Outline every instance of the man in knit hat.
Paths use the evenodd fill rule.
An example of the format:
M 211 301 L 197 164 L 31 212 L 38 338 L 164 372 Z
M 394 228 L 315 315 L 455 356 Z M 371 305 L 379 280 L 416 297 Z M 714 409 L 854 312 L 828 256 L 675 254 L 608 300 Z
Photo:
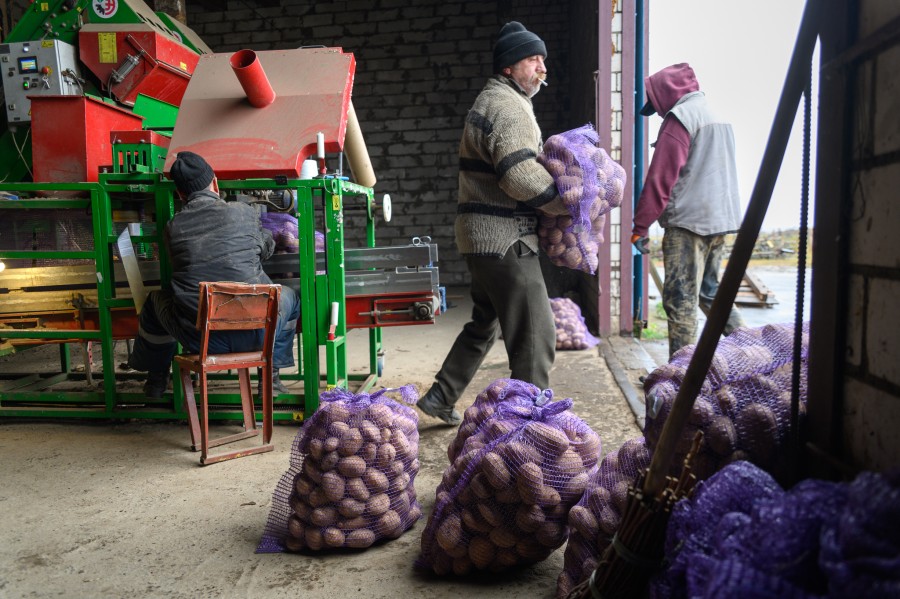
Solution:
M 149 373 L 143 390 L 148 397 L 159 398 L 165 391 L 170 378 L 170 365 L 177 349 L 176 341 L 190 351 L 199 350 L 200 334 L 196 327 L 199 283 L 205 281 L 230 281 L 257 284 L 272 284 L 262 267 L 262 262 L 273 254 L 275 245 L 271 233 L 260 225 L 260 218 L 253 207 L 240 201 L 226 202 L 220 198 L 217 180 L 212 168 L 202 157 L 192 152 L 180 152 L 172 165 L 170 173 L 183 206 L 166 226 L 164 233 L 165 248 L 172 266 L 170 285 L 149 294 L 140 315 L 138 336 L 129 360 L 129 367 Z M 300 302 L 293 289 L 282 287 L 273 357 L 273 387 L 276 393 L 288 392 L 278 376 L 278 369 L 294 366 L 293 347 Z M 225 353 L 257 350 L 262 342 L 262 331 L 219 331 L 210 338 L 210 352 Z
M 512 378 L 529 382 L 543 389 L 549 387 L 549 372 L 555 358 L 555 326 L 538 256 L 537 209 L 553 214 L 567 214 L 551 175 L 535 160 L 542 149 L 542 135 L 535 117 L 531 98 L 540 90 L 547 72 L 544 60 L 548 53 L 542 39 L 515 20 L 503 25 L 493 50 L 493 76 L 489 79 L 466 117 L 459 153 L 459 194 L 455 230 L 458 249 L 465 258 L 471 279 L 472 317 L 458 336 L 429 390 L 416 404 L 425 413 L 454 426 L 462 420 L 454 406 L 468 385 L 500 332 L 505 343 Z

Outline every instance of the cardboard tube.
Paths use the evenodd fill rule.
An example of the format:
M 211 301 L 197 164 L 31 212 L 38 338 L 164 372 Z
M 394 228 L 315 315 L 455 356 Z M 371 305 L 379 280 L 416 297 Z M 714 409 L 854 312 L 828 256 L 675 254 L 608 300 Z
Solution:
M 357 183 L 366 187 L 374 187 L 376 179 L 352 102 L 349 102 L 347 114 L 347 124 L 344 148 L 351 169 Z
M 241 85 L 251 105 L 257 108 L 262 108 L 274 102 L 276 95 L 259 61 L 256 53 L 252 50 L 244 49 L 234 53 L 230 60 L 231 66 Z

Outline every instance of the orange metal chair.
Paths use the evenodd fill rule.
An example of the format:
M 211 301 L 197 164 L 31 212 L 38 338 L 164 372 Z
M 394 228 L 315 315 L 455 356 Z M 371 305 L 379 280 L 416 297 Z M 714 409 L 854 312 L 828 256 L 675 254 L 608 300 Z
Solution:
M 193 451 L 201 450 L 200 464 L 205 465 L 248 455 L 272 451 L 273 412 L 272 359 L 281 285 L 258 285 L 230 282 L 201 282 L 199 288 L 199 304 L 197 327 L 201 332 L 200 353 L 176 355 L 175 360 L 180 368 L 186 409 L 188 413 Z M 232 369 L 238 369 L 244 431 L 210 440 L 209 435 L 209 405 L 207 389 L 207 373 Z M 222 354 L 209 354 L 208 347 L 211 331 L 265 329 L 263 349 L 258 351 Z M 263 375 L 262 396 L 262 445 L 209 456 L 210 448 L 258 435 L 250 379 L 250 368 L 258 368 Z M 199 414 L 191 379 L 191 372 L 199 373 L 200 410 Z

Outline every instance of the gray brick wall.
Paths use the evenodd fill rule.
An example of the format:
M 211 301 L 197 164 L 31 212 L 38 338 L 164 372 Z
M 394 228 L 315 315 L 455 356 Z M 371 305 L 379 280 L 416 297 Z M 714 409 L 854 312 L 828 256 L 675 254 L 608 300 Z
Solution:
M 507 20 L 519 20 L 547 42 L 550 86 L 535 97 L 536 114 L 546 137 L 592 120 L 593 98 L 584 99 L 584 82 L 594 77 L 596 41 L 584 40 L 585 15 L 594 16 L 593 4 L 580 0 L 563 0 L 557 3 L 533 0 L 494 0 L 478 1 L 446 0 L 344 0 L 335 1 L 283 0 L 278 3 L 231 0 L 209 11 L 211 4 L 185 1 L 188 25 L 217 53 L 247 48 L 258 50 L 293 48 L 305 45 L 339 46 L 355 55 L 357 63 L 353 100 L 377 178 L 376 194 L 391 193 L 395 212 L 391 223 L 379 223 L 376 233 L 378 245 L 407 243 L 413 236 L 429 235 L 439 244 L 441 284 L 455 285 L 468 283 L 464 261 L 457 253 L 453 236 L 457 181 L 457 149 L 464 116 L 491 71 L 491 48 L 498 30 Z M 348 246 L 363 244 L 364 230 L 359 218 L 349 217 L 347 226 Z M 13 0 L 11 14 L 13 22 L 21 16 L 26 0 Z M 573 89 L 582 90 L 575 106 L 570 97 Z
M 464 261 L 458 256 L 453 237 L 457 181 L 457 150 L 464 116 L 491 71 L 491 47 L 502 23 L 515 18 L 545 39 L 549 50 L 550 85 L 535 98 L 536 113 L 546 136 L 592 121 L 591 114 L 572 115 L 567 94 L 573 41 L 570 34 L 574 0 L 555 4 L 530 0 L 471 2 L 455 1 L 353 0 L 325 2 L 306 0 L 282 0 L 278 7 L 250 8 L 254 2 L 228 2 L 226 11 L 205 11 L 187 1 L 188 23 L 214 51 L 226 52 L 248 47 L 257 50 L 289 48 L 305 45 L 339 46 L 355 55 L 357 63 L 353 100 L 378 181 L 375 194 L 390 193 L 395 208 L 392 223 L 379 223 L 376 232 L 378 245 L 407 243 L 413 236 L 429 235 L 439 246 L 441 283 L 449 286 L 468 283 Z M 360 217 L 350 217 L 347 228 L 348 245 L 362 244 L 364 228 Z M 590 75 L 594 66 L 583 69 Z

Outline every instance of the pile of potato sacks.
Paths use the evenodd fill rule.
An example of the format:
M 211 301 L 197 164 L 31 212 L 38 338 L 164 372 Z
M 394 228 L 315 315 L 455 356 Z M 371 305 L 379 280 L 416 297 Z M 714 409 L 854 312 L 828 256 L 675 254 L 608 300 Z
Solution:
M 550 302 L 554 319 L 557 350 L 582 350 L 594 347 L 601 341 L 593 336 L 588 329 L 579 307 L 575 302 L 567 298 L 550 298 Z
M 599 246 L 603 241 L 605 214 L 622 203 L 625 185 L 625 170 L 598 147 L 599 137 L 591 125 L 550 136 L 537 159 L 553 177 L 562 200 L 568 211 L 567 215 L 541 215 L 537 230 L 540 246 L 553 264 L 594 274 L 598 266 Z
M 416 565 L 440 575 L 464 575 L 478 571 L 500 572 L 544 560 L 564 543 L 568 535 L 566 523 L 569 510 L 582 496 L 585 486 L 596 467 L 600 449 L 600 439 L 583 421 L 571 412 L 572 399 L 552 401 L 552 393 L 515 379 L 499 379 L 487 387 L 467 410 L 455 440 L 447 450 L 450 462 L 437 489 L 435 505 L 422 536 L 421 553 Z
M 778 478 L 787 461 L 776 458 L 785 454 L 790 427 L 790 401 L 794 327 L 790 325 L 767 325 L 763 327 L 738 329 L 719 343 L 708 373 L 676 449 L 671 475 L 677 476 L 697 430 L 704 435 L 692 470 L 699 480 L 705 480 L 728 464 L 740 461 L 753 463 Z M 690 344 L 677 352 L 669 363 L 654 370 L 645 381 L 646 418 L 643 438 L 631 440 L 604 458 L 596 474 L 589 479 L 582 499 L 570 511 L 567 522 L 571 530 L 564 558 L 564 569 L 558 579 L 556 598 L 566 597 L 574 586 L 589 578 L 620 525 L 628 489 L 643 469 L 647 468 L 696 346 Z M 807 392 L 808 325 L 804 325 L 801 338 L 799 411 L 801 418 L 805 415 Z
M 300 471 L 296 474 L 288 502 L 291 510 L 283 545 L 290 551 L 333 549 L 346 547 L 359 549 L 368 547 L 379 540 L 398 538 L 422 516 L 414 486 L 414 479 L 419 469 L 418 452 L 418 417 L 414 410 L 382 394 L 353 394 L 341 388 L 322 394 L 319 408 L 304 426 L 298 446 L 303 459 Z

